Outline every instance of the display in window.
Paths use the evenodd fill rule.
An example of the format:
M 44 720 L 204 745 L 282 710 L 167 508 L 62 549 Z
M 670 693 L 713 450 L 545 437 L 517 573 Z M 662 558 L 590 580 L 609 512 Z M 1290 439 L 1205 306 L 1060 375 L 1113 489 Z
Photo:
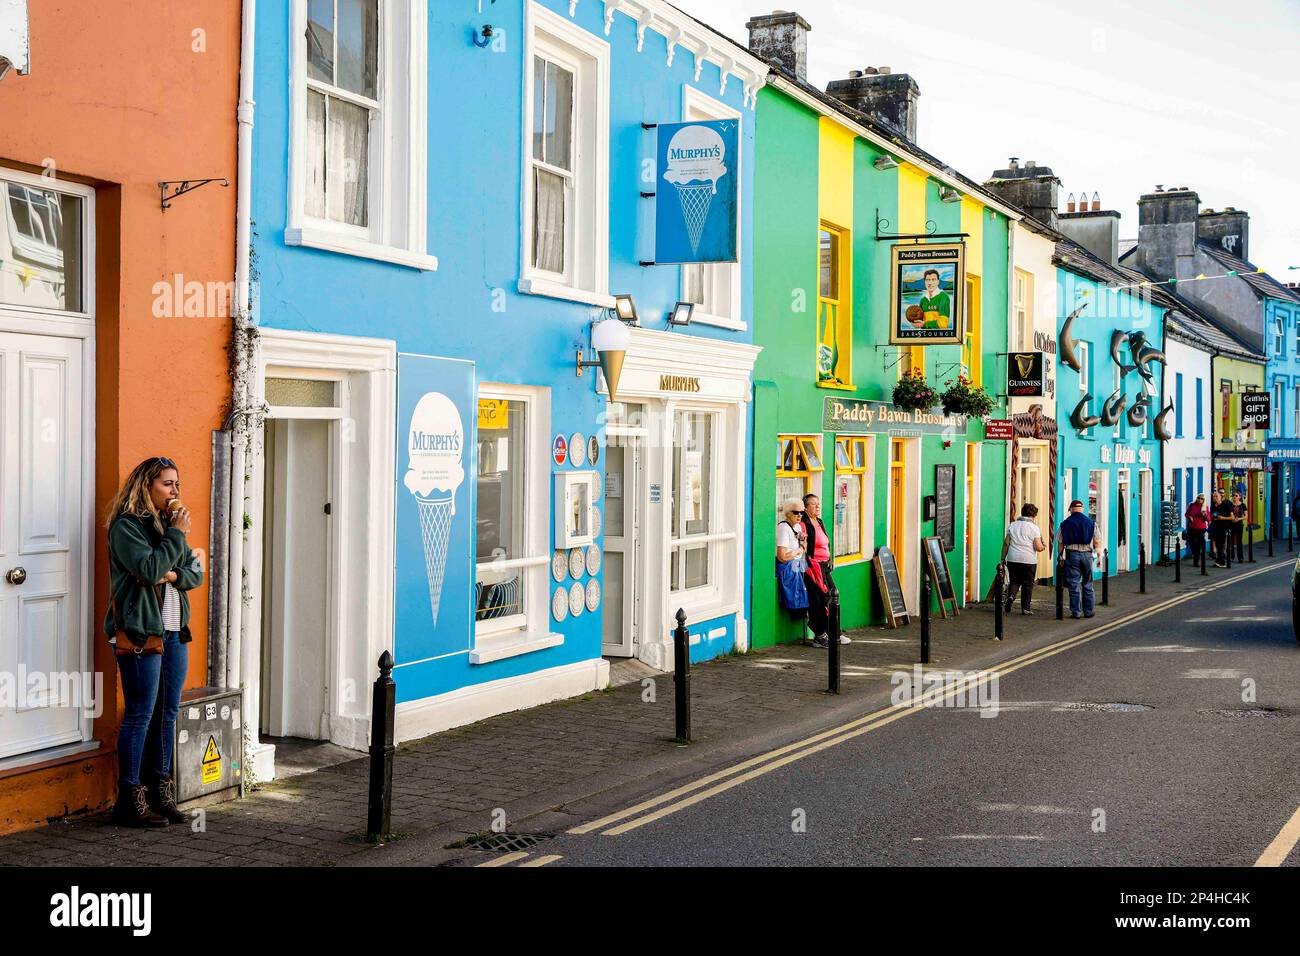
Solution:
M 591 543 L 599 532 L 594 515 L 598 514 L 592 502 L 594 472 L 555 472 L 555 546 L 565 548 L 578 548 Z

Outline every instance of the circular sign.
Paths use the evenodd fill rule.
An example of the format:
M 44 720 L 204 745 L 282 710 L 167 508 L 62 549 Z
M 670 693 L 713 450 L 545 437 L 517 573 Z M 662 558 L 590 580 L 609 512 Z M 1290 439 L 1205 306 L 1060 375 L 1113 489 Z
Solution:
M 582 614 L 585 604 L 585 591 L 583 585 L 579 583 L 574 583 L 569 590 L 568 601 L 569 611 L 572 616 L 577 617 Z
M 568 442 L 564 435 L 558 433 L 553 440 L 552 453 L 556 465 L 564 465 L 568 457 Z
M 574 432 L 569 441 L 570 460 L 574 467 L 581 468 L 585 464 L 586 458 L 586 442 L 585 438 L 581 432 Z
M 553 553 L 552 564 L 552 573 L 554 580 L 558 583 L 563 581 L 568 571 L 568 554 L 563 550 L 557 550 Z
M 562 586 L 554 592 L 552 603 L 552 611 L 554 619 L 558 622 L 562 621 L 568 616 L 569 604 L 568 593 Z
M 602 553 L 599 545 L 594 543 L 588 547 L 586 554 L 586 567 L 589 574 L 594 576 L 599 573 L 602 560 Z
M 568 555 L 568 560 L 569 572 L 575 581 L 582 577 L 585 561 L 584 548 L 576 547 L 571 549 Z
M 593 435 L 588 439 L 587 457 L 589 462 L 594 466 L 597 462 L 599 458 L 600 446 L 597 436 Z
M 587 610 L 592 612 L 596 611 L 599 605 L 600 597 L 600 585 L 598 581 L 593 579 L 587 583 L 585 593 Z

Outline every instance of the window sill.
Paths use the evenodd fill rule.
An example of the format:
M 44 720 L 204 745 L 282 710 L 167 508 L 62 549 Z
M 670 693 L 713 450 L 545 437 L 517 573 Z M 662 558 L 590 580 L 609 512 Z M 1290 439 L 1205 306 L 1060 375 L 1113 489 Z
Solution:
M 469 659 L 470 664 L 484 664 L 564 644 L 564 635 L 555 633 L 519 632 L 514 636 L 503 635 L 483 640 L 481 645 L 470 652 Z
M 815 384 L 819 388 L 843 391 L 855 391 L 856 387 L 851 384 L 840 384 L 828 382 L 822 382 L 820 381 Z
M 699 324 L 741 332 L 749 331 L 746 322 L 728 317 L 696 312 L 692 312 L 691 324 Z
M 568 286 L 544 278 L 520 278 L 518 285 L 519 291 L 524 294 L 544 296 L 606 308 L 614 308 L 614 297 L 604 293 L 599 293 Z
M 286 228 L 284 235 L 285 245 L 307 247 L 401 265 L 423 271 L 435 271 L 438 267 L 438 260 L 436 256 L 371 242 L 348 235 L 314 227 Z

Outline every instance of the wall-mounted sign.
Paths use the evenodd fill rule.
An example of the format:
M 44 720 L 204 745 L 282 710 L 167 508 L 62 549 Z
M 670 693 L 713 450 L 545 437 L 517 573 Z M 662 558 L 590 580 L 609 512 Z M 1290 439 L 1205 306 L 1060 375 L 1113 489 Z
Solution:
M 1287 460 L 1291 461 L 1300 460 L 1300 448 L 1277 448 L 1268 450 L 1268 458 L 1275 460 Z
M 568 441 L 564 435 L 560 434 L 555 436 L 553 441 L 552 452 L 554 461 L 556 465 L 560 466 L 564 465 L 568 458 Z
M 1150 465 L 1153 455 L 1149 449 L 1141 448 L 1136 449 L 1125 445 L 1105 445 L 1100 448 L 1100 460 L 1104 463 Z
M 736 262 L 737 258 L 737 207 L 739 120 L 660 123 L 657 129 L 655 263 Z
M 1270 425 L 1270 394 L 1266 392 L 1245 392 L 1240 395 L 1241 419 L 1241 428 L 1248 428 L 1253 427 L 1260 430 L 1268 430 Z
M 659 389 L 663 391 L 697 393 L 701 391 L 701 382 L 699 376 L 686 376 L 666 374 L 661 374 L 659 378 Z
M 963 243 L 945 244 L 894 245 L 891 249 L 891 311 L 890 342 L 896 345 L 962 344 L 965 285 L 965 247 Z
M 823 431 L 883 433 L 899 437 L 909 437 L 927 434 L 964 434 L 967 428 L 968 418 L 962 415 L 943 415 L 941 411 L 922 412 L 903 410 L 890 403 L 844 398 L 828 397 L 824 399 Z
M 1213 467 L 1216 472 L 1261 470 L 1265 469 L 1265 459 L 1263 455 L 1216 455 L 1213 460 Z
M 1042 397 L 1044 393 L 1044 354 L 1041 350 L 1029 352 L 1013 352 L 1008 355 L 1007 396 L 1015 397 Z
M 580 432 L 576 432 L 570 437 L 568 448 L 570 461 L 573 466 L 579 468 L 583 467 L 586 462 L 586 437 Z
M 655 483 L 649 484 L 649 498 L 651 504 L 661 503 L 661 485 Z
M 985 439 L 1002 441 L 1011 440 L 1015 437 L 1014 423 L 1010 420 L 985 420 Z

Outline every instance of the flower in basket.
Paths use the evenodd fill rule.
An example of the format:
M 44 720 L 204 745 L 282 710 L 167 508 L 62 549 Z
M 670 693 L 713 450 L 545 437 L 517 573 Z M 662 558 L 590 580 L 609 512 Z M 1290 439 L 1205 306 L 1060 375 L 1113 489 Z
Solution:
M 893 389 L 893 403 L 899 408 L 910 411 L 927 411 L 940 402 L 940 395 L 927 383 L 923 370 L 913 369 L 902 376 Z
M 975 385 L 964 376 L 960 376 L 954 381 L 949 381 L 947 390 L 942 394 L 941 399 L 945 415 L 957 414 L 975 418 L 986 418 L 995 408 L 995 400 L 981 387 Z

